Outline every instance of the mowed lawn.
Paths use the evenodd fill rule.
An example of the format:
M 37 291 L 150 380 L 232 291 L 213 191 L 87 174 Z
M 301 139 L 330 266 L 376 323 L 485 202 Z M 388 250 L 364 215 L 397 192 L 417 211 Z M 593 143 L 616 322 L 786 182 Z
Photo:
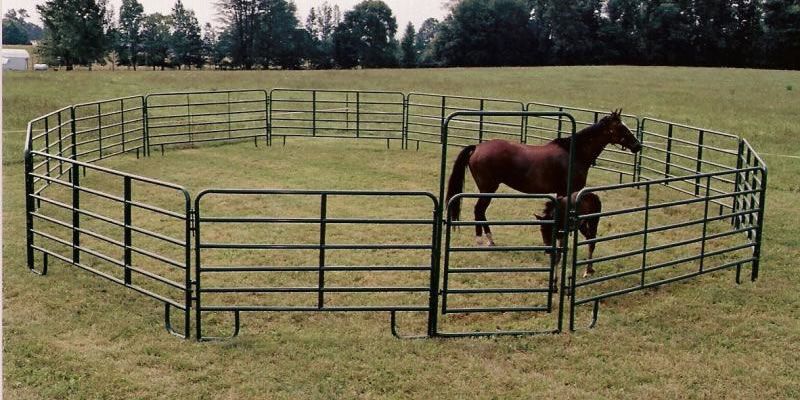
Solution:
M 800 72 L 675 68 L 600 67 L 486 69 L 247 72 L 180 71 L 6 73 L 3 78 L 3 258 L 4 396 L 16 399 L 87 398 L 544 398 L 800 398 L 800 293 L 795 265 L 800 255 L 797 197 L 800 192 L 800 144 L 795 142 L 800 125 Z M 179 340 L 164 332 L 160 304 L 78 270 L 55 263 L 48 278 L 31 275 L 25 266 L 22 151 L 25 123 L 36 116 L 75 103 L 151 92 L 276 87 L 334 89 L 391 90 L 514 99 L 605 109 L 623 107 L 626 113 L 655 117 L 739 134 L 751 141 L 770 167 L 761 279 L 736 286 L 731 271 L 619 298 L 602 307 L 598 327 L 569 334 L 519 338 L 399 340 L 389 335 L 387 314 L 245 314 L 243 335 L 234 340 L 206 343 Z M 169 151 L 144 161 L 127 156 L 105 164 L 185 185 L 194 194 L 205 187 L 259 187 L 435 190 L 437 155 L 432 149 L 404 152 L 371 144 L 332 141 L 307 144 L 290 140 L 286 147 L 256 148 L 248 144 Z

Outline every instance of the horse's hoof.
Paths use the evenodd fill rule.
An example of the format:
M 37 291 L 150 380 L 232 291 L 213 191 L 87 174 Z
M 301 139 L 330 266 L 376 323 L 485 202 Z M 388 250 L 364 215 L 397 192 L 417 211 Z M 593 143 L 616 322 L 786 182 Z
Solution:
M 495 242 L 494 242 L 492 237 L 491 234 L 488 234 L 486 235 L 487 239 L 487 247 L 491 247 L 495 246 Z
M 583 275 L 583 278 L 587 278 L 592 276 L 593 275 L 595 271 L 593 270 L 586 270 Z
M 479 247 L 483 247 L 484 245 L 483 238 L 481 236 L 477 236 L 476 239 L 476 246 Z

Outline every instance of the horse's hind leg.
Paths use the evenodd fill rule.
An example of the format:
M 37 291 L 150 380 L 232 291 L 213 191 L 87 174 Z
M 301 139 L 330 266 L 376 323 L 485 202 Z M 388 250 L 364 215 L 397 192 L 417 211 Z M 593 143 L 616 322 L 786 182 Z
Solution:
M 487 221 L 486 212 L 492 200 L 492 197 L 481 197 L 476 203 L 474 211 L 475 221 L 480 221 L 484 222 Z M 486 225 L 476 225 L 476 241 L 479 246 L 484 244 L 482 236 L 482 232 L 486 234 L 486 240 L 485 245 L 490 246 L 494 246 L 495 244 L 492 237 L 491 229 L 488 224 Z M 481 193 L 495 193 L 499 187 L 498 183 L 490 187 L 483 187 L 479 186 Z
M 476 242 L 478 246 L 486 245 L 489 246 L 495 246 L 492 238 L 491 231 L 488 225 L 476 225 Z M 475 221 L 483 222 L 487 221 L 486 214 L 486 210 L 490 204 L 492 199 L 487 197 L 483 198 L 479 198 L 474 208 Z M 486 240 L 484 243 L 483 236 L 484 231 L 486 234 Z

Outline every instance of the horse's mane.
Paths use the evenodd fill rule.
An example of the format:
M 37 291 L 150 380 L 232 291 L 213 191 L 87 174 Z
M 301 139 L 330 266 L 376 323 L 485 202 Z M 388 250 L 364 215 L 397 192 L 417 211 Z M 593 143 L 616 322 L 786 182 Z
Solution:
M 582 136 L 592 134 L 595 130 L 601 126 L 601 124 L 609 117 L 605 117 L 596 123 L 581 130 L 574 135 L 579 140 Z M 558 146 L 567 151 L 571 150 L 570 149 L 570 145 L 572 138 L 572 136 L 554 139 L 550 142 Z

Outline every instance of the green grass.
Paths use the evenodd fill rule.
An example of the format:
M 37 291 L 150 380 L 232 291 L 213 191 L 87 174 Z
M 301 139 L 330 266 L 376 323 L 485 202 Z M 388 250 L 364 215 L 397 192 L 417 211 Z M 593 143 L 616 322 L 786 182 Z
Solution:
M 796 369 L 800 347 L 800 296 L 793 266 L 800 253 L 796 227 L 799 160 L 770 154 L 800 155 L 800 146 L 793 141 L 798 124 L 798 93 L 785 88 L 799 83 L 800 72 L 671 68 L 577 67 L 563 68 L 273 72 L 134 72 L 4 73 L 4 259 L 5 396 L 11 398 L 161 398 L 184 396 L 203 398 L 416 398 L 641 397 L 783 398 L 800 396 L 800 375 Z M 605 109 L 624 107 L 624 111 L 737 133 L 750 140 L 771 166 L 761 280 L 736 286 L 731 272 L 716 274 L 669 287 L 615 299 L 602 306 L 599 327 L 572 334 L 526 338 L 401 341 L 390 337 L 386 314 L 245 314 L 242 337 L 230 341 L 201 344 L 176 340 L 163 332 L 160 305 L 72 268 L 54 264 L 47 278 L 31 276 L 24 266 L 24 225 L 21 150 L 24 125 L 29 119 L 72 103 L 157 91 L 273 87 L 401 90 L 539 101 Z M 141 162 L 130 156 L 111 160 L 104 165 L 184 184 L 193 194 L 208 187 L 254 187 L 436 190 L 436 153 L 429 147 L 416 151 L 384 150 L 381 143 L 289 141 L 286 147 L 256 148 L 247 144 L 168 151 Z M 341 241 L 386 237 L 415 241 L 425 236 L 412 231 L 332 232 Z M 304 238 L 307 232 L 218 231 L 208 238 L 264 235 L 264 240 Z M 209 210 L 249 213 L 254 204 L 241 203 L 221 205 L 209 201 Z M 492 217 L 521 215 L 528 209 L 496 204 L 489 210 Z M 637 202 L 634 193 L 603 199 L 608 209 Z M 345 202 L 334 207 L 338 212 L 370 214 L 378 211 Z M 111 191 L 120 189 L 91 171 L 85 182 Z M 370 255 L 345 254 L 336 262 L 355 263 L 375 261 Z M 512 231 L 497 229 L 496 238 L 506 244 L 517 240 Z M 553 321 L 539 318 L 501 322 L 533 325 Z M 392 209 L 408 217 L 425 206 Z M 598 248 L 598 255 L 624 248 L 624 243 Z M 610 221 L 601 222 L 601 233 L 621 229 Z M 311 205 L 291 204 L 294 213 L 311 212 Z M 145 192 L 137 194 L 162 202 L 167 195 Z M 471 242 L 470 232 L 459 232 L 457 240 Z M 287 255 L 276 258 L 288 262 L 306 262 Z M 595 173 L 590 179 L 605 181 L 611 178 Z M 145 223 L 169 228 L 153 218 Z M 222 261 L 232 256 L 223 254 L 209 257 Z M 210 333 L 226 326 L 209 324 Z M 487 324 L 473 319 L 456 323 Z M 100 200 L 86 204 L 102 208 Z M 677 210 L 680 217 L 693 211 Z

